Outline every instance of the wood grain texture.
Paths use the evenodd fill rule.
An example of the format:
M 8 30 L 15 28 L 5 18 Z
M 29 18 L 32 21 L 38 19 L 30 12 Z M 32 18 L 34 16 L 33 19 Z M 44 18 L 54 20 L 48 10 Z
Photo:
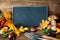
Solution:
M 55 5 L 54 2 L 57 3 L 59 3 L 59 1 L 53 1 L 52 3 L 52 0 L 0 0 L 0 4 L 2 4 L 0 6 L 4 6 L 6 8 L 10 7 L 11 8 L 13 6 L 42 6 L 40 5 L 44 6 L 52 6 L 53 3 L 53 7 Z M 51 4 L 52 5 L 50 5 L 50 4 Z
M 49 12 L 50 14 L 59 14 L 60 13 L 60 0 L 0 0 L 0 10 L 3 10 L 3 11 L 12 11 L 14 6 L 48 6 L 49 7 Z M 51 12 L 53 12 L 51 13 Z M 54 13 L 53 13 L 54 12 Z

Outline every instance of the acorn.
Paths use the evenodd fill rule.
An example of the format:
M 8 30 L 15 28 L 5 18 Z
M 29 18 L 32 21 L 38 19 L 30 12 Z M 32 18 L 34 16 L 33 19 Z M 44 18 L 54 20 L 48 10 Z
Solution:
M 47 29 L 51 30 L 51 25 L 48 25 Z
M 32 26 L 31 25 L 30 30 L 31 32 L 35 32 L 36 30 L 36 28 Z

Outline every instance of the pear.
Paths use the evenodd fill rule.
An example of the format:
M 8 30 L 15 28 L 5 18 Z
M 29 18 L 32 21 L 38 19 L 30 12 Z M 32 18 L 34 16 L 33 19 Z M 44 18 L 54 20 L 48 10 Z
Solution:
M 27 27 L 25 27 L 24 30 L 27 31 L 30 29 Z

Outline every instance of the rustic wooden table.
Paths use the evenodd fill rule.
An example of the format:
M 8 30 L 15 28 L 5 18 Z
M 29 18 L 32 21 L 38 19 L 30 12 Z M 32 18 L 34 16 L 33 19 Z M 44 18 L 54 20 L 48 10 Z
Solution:
M 47 39 L 48 40 L 60 40 L 60 36 L 59 38 L 60 35 L 57 35 L 57 38 L 55 38 L 44 35 L 43 37 Z M 25 37 L 22 33 L 21 36 L 16 38 L 16 40 L 31 40 L 26 37 L 26 35 Z M 0 35 L 0 40 L 10 40 L 7 38 L 2 38 Z M 38 34 L 44 34 L 40 31 L 37 31 Z
M 60 34 L 56 35 L 55 39 L 54 37 L 51 37 L 43 34 L 43 32 L 38 30 L 37 32 L 38 34 L 42 34 L 44 38 L 46 38 L 48 40 L 60 40 Z

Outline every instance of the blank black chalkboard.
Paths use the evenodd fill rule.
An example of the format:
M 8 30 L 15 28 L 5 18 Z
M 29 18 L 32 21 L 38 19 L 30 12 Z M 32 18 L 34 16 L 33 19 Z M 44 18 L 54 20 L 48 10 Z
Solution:
M 19 7 L 13 7 L 13 22 L 18 28 L 20 25 L 27 26 L 35 26 L 35 27 L 39 25 L 39 24 L 42 20 L 43 19 L 47 19 L 48 15 L 48 7 L 46 6 L 22 6 L 24 7 L 21 6 Z

